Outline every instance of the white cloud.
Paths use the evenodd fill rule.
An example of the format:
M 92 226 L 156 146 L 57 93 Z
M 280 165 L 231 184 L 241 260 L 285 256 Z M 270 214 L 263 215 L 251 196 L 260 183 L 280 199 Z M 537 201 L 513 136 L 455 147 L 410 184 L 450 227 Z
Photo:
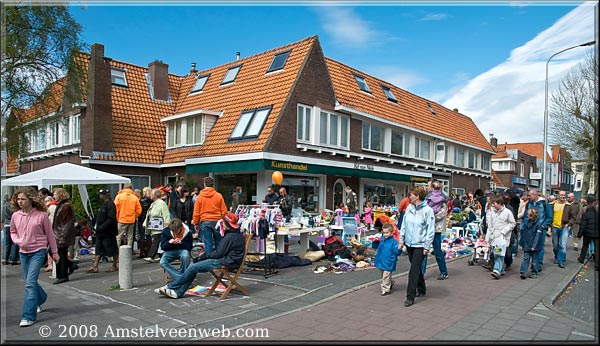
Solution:
M 373 67 L 367 68 L 366 67 L 367 73 L 380 79 L 390 83 L 402 89 L 406 90 L 410 90 L 413 86 L 421 84 L 428 82 L 428 80 L 421 75 L 413 71 L 401 69 L 395 66 L 377 66 Z
M 492 132 L 500 143 L 533 142 L 542 142 L 544 118 L 546 63 L 550 56 L 566 48 L 594 40 L 594 14 L 595 8 L 588 3 L 584 3 L 561 18 L 552 26 L 539 34 L 524 45 L 513 50 L 508 60 L 471 80 L 462 88 L 443 103 L 448 109 L 458 108 L 460 112 L 471 117 L 485 136 Z M 553 58 L 548 67 L 549 93 L 549 100 L 553 91 L 557 89 L 561 79 L 573 68 L 583 61 L 591 47 L 572 49 Z
M 323 27 L 326 33 L 332 36 L 334 43 L 343 46 L 351 48 L 363 48 L 379 44 L 393 38 L 388 34 L 372 28 L 372 23 L 364 20 L 349 7 L 316 7 L 315 10 L 319 17 Z
M 437 21 L 446 19 L 448 16 L 448 14 L 442 13 L 432 13 L 424 16 L 423 18 L 419 19 L 419 21 Z

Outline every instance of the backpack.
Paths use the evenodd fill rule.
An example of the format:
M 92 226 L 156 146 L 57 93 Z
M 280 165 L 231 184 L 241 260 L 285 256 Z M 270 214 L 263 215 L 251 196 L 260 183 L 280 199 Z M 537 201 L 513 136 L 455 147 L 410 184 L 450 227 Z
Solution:
M 336 255 L 336 254 L 346 248 L 342 240 L 341 240 L 335 236 L 329 236 L 331 237 L 326 238 L 323 247 L 322 245 L 322 249 L 327 257 L 332 257 Z

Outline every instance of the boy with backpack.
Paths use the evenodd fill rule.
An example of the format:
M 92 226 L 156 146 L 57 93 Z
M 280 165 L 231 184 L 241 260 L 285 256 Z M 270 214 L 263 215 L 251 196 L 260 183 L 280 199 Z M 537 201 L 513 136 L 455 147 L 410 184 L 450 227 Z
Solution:
M 383 236 L 377 249 L 377 252 L 375 258 L 375 265 L 380 271 L 382 276 L 381 289 L 381 295 L 384 296 L 389 295 L 394 283 L 392 279 L 392 274 L 396 269 L 397 258 L 401 253 L 398 241 L 392 236 L 394 229 L 393 225 L 391 223 L 387 223 L 382 226 L 382 232 Z

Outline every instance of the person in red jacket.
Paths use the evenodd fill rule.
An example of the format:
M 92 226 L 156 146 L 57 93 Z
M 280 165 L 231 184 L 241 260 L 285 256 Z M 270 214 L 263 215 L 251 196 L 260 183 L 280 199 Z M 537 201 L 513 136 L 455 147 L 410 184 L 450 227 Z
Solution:
M 200 192 L 194 205 L 192 223 L 198 231 L 202 232 L 205 245 L 205 252 L 209 253 L 218 247 L 221 240 L 221 234 L 216 229 L 216 223 L 228 212 L 222 195 L 214 189 L 214 179 L 211 177 L 204 177 L 204 187 Z

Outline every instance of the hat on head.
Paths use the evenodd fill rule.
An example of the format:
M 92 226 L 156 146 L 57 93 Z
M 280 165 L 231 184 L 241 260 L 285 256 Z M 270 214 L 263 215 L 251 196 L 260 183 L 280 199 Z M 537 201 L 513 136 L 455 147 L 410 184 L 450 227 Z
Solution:
M 101 195 L 111 194 L 109 193 L 111 192 L 107 189 L 102 189 L 97 192 Z
M 226 213 L 222 218 L 224 222 L 228 223 L 231 228 L 237 229 L 238 227 L 238 218 L 236 214 L 232 213 Z
M 595 201 L 596 199 L 595 195 L 593 194 L 587 194 L 586 197 L 586 201 L 589 203 L 591 203 Z

